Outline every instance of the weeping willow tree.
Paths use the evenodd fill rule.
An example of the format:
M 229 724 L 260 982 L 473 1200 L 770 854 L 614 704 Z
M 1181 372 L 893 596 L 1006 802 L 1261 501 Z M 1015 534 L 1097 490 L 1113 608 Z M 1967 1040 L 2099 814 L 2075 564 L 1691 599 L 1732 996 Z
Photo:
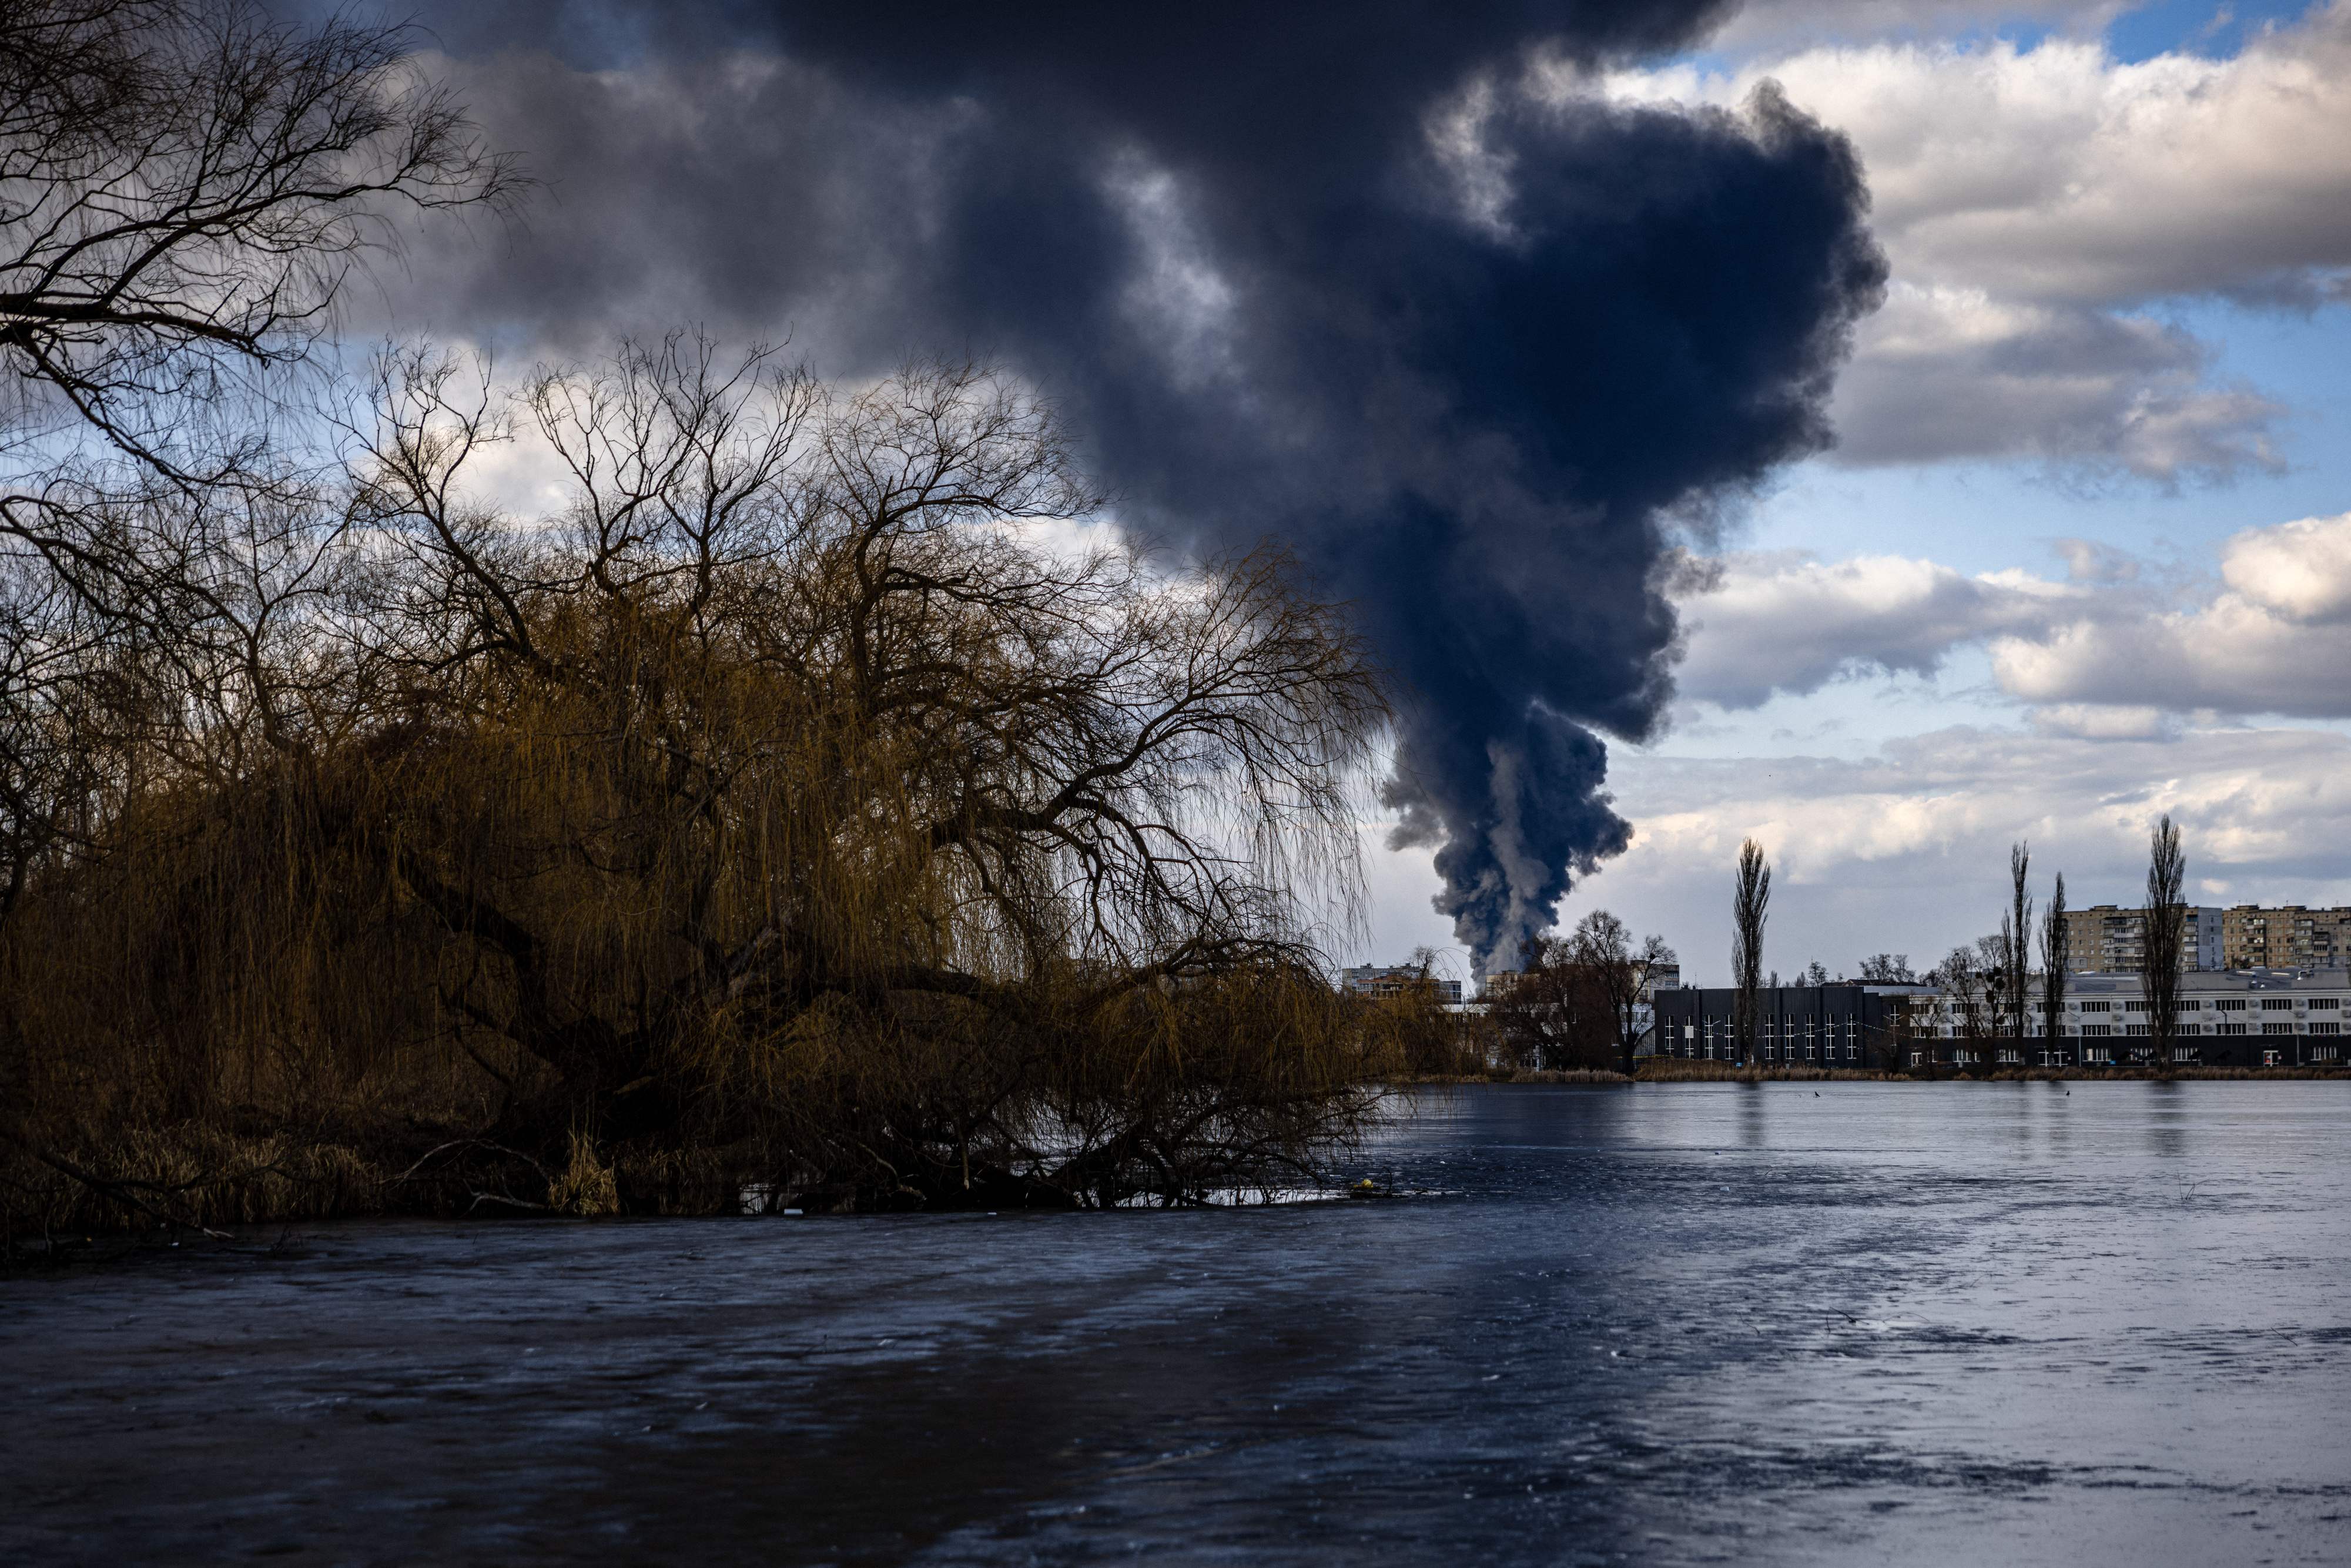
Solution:
M 1163 569 L 1112 541 L 1048 407 L 973 367 L 922 367 L 859 392 L 684 339 L 504 386 L 426 350 L 391 353 L 356 387 L 325 353 L 340 289 L 401 210 L 504 207 L 525 185 L 413 61 L 410 34 L 340 16 L 305 27 L 238 0 L 30 0 L 0 7 L 0 1216 L 7 1224 L 262 1217 L 379 1207 L 729 1207 L 747 1192 L 797 1205 L 1181 1201 L 1234 1184 L 1289 1180 L 1356 1128 L 1396 1031 L 1346 1008 L 1321 980 L 1318 937 L 1353 913 L 1358 787 L 1384 715 L 1373 670 L 1338 613 L 1301 592 L 1279 553 Z
M 1299 591 L 1278 553 L 1163 570 L 1082 524 L 1097 507 L 1047 406 L 975 367 L 919 367 L 856 394 L 676 339 L 587 371 L 540 372 L 507 400 L 453 360 L 412 352 L 380 367 L 348 482 L 222 497 L 149 494 L 150 529 L 191 540 L 207 613 L 116 679 L 126 698 L 75 844 L 28 878 L 5 929 L 14 1071 L 72 1166 L 120 1168 L 121 1133 L 255 1151 L 236 1180 L 182 1152 L 191 1190 L 294 1189 L 290 1148 L 343 1147 L 337 1191 L 397 1156 L 416 1191 L 523 1206 L 726 1208 L 747 1188 L 794 1207 L 1193 1200 L 1219 1186 L 1294 1179 L 1361 1124 L 1382 1044 L 1321 977 L 1315 938 L 1353 910 L 1359 789 L 1384 712 L 1374 671 L 1339 615 Z M 525 517 L 489 505 L 474 472 L 520 446 L 560 476 L 561 505 Z

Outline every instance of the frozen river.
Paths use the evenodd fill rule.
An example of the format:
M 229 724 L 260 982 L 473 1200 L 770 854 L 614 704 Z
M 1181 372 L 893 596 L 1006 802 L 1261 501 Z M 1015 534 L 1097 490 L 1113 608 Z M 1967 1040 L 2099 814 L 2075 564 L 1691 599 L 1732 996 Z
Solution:
M 1261 1210 L 1042 1216 L 317 1227 L 282 1257 L 163 1254 L 97 1270 L 0 1280 L 0 1561 L 110 1564 L 277 1557 L 288 1562 L 1587 1563 L 2193 1564 L 2351 1562 L 2351 1082 L 1485 1088 L 1435 1097 L 1351 1170 L 1437 1196 Z

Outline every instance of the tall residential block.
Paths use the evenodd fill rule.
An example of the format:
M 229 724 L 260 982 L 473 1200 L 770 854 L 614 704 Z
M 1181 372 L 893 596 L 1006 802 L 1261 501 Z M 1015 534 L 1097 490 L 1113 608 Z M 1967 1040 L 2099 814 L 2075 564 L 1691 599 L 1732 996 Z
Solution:
M 2351 963 L 2351 907 L 2264 906 L 2246 904 L 2229 907 L 2223 916 L 2224 959 L 2227 968 L 2334 968 Z
M 2069 967 L 2082 972 L 2137 973 L 2145 969 L 2145 911 L 2141 908 L 2103 904 L 2067 911 Z M 2224 912 L 2217 906 L 2188 906 L 2178 956 L 2179 967 L 2189 970 L 2218 970 L 2224 967 Z

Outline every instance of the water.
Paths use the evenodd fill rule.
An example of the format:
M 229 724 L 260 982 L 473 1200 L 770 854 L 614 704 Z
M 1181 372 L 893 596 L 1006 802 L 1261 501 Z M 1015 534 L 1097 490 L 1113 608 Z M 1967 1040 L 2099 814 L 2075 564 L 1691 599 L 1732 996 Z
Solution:
M 93 1272 L 0 1281 L 0 1559 L 16 1562 L 427 1561 L 1426 1563 L 2185 1563 L 2351 1562 L 2351 1083 L 1483 1088 L 1433 1099 L 1353 1171 L 1443 1197 L 1276 1208 L 1106 1215 L 316 1228 L 286 1257 L 164 1255 Z

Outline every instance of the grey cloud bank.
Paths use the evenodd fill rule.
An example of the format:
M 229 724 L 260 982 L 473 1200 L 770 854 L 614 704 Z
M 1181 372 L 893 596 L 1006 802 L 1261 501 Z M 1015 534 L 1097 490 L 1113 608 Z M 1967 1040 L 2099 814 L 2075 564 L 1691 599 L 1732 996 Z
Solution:
M 1677 621 L 1661 580 L 1677 518 L 1703 515 L 1790 458 L 1824 448 L 1833 372 L 1883 282 L 1859 170 L 1844 142 L 1764 90 L 1730 110 L 1549 101 L 1522 89 L 1527 69 L 1618 67 L 1699 36 L 1716 5 L 1494 4 L 1437 8 L 1396 3 L 1368 8 L 977 9 L 928 5 L 427 8 L 494 139 L 524 153 L 549 195 L 512 235 L 413 245 L 399 321 L 536 353 L 695 319 L 727 332 L 784 331 L 827 372 L 863 374 L 906 355 L 977 353 L 1029 376 L 1061 399 L 1129 524 L 1210 555 L 1279 539 L 1325 591 L 1345 597 L 1407 693 L 1389 800 L 1404 841 L 1436 845 L 1443 911 L 1480 961 L 1509 961 L 1578 874 L 1628 841 L 1607 793 L 1605 737 L 1651 735 L 1669 697 Z
M 2062 582 L 2012 570 L 1972 578 L 1934 561 L 1886 555 L 1825 563 L 1802 555 L 1741 555 L 1679 590 L 1689 648 L 1679 683 L 1683 696 L 1731 708 L 1756 708 L 1777 695 L 1807 694 L 1840 678 L 1886 674 L 1934 674 L 1959 648 L 1987 648 L 1995 682 L 2008 696 L 2050 708 L 2043 731 L 2097 738 L 2171 732 L 2146 718 L 2085 716 L 2092 706 L 2145 714 L 2280 715 L 2308 718 L 2351 718 L 2351 693 L 2340 674 L 2351 663 L 2351 513 L 2243 530 L 2221 546 L 2217 572 L 2179 595 L 2142 579 L 2137 563 L 2109 549 L 2061 540 L 2071 571 Z

